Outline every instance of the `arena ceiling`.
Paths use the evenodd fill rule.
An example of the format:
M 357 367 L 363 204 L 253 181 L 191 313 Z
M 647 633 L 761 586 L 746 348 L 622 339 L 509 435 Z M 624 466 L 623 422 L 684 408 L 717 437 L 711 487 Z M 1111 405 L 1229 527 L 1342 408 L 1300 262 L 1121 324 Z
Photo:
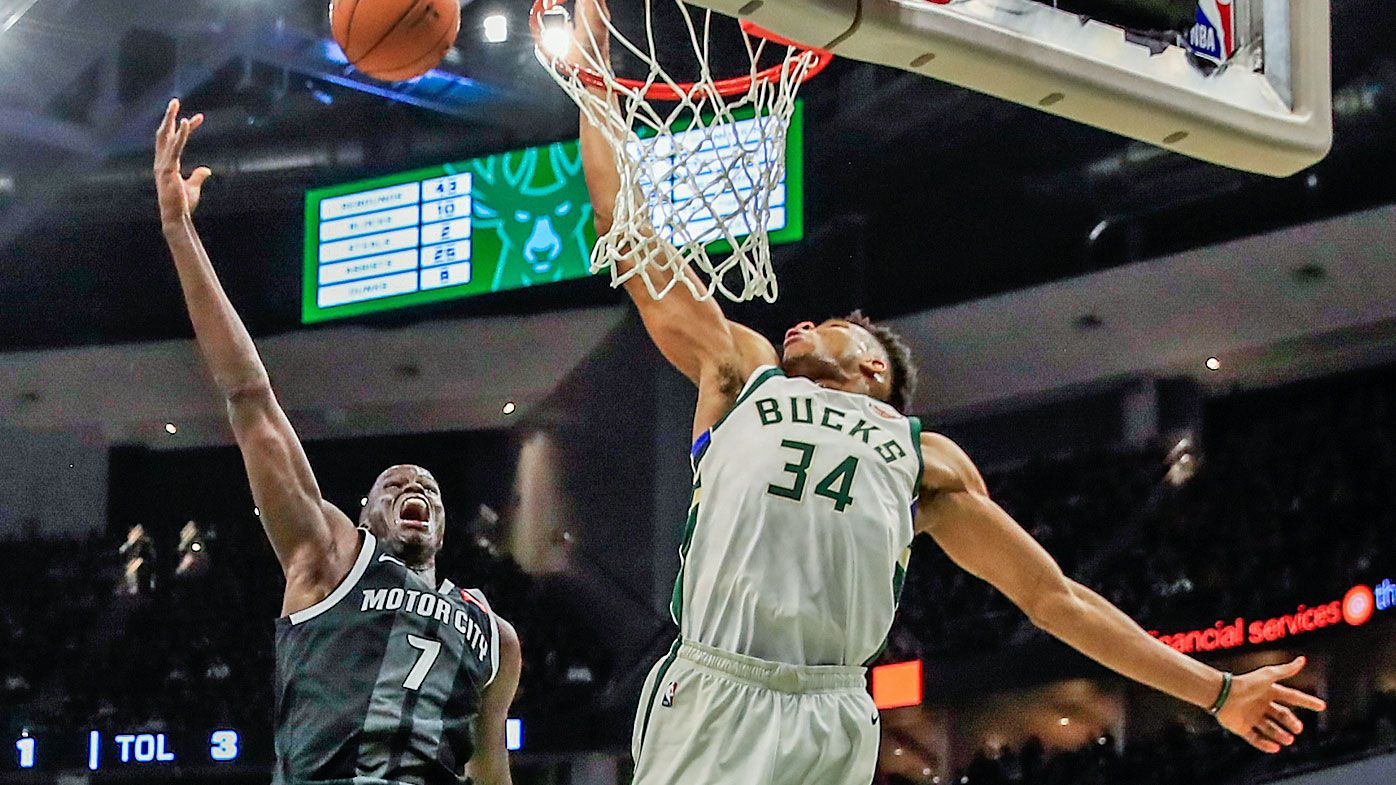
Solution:
M 0 0 L 0 329 L 0 351 L 161 340 L 187 336 L 188 327 L 155 222 L 146 148 L 165 98 L 176 93 L 211 117 L 190 155 L 216 168 L 201 223 L 231 294 L 258 336 L 299 331 L 300 211 L 304 188 L 575 135 L 575 111 L 534 60 L 522 28 L 522 0 L 510 0 L 514 34 L 508 43 L 488 46 L 478 39 L 482 15 L 505 8 L 494 0 L 468 1 L 460 43 L 438 75 L 405 88 L 388 88 L 347 71 L 327 44 L 324 0 Z M 1272 180 L 1213 167 L 924 78 L 843 61 L 806 88 L 810 239 L 779 253 L 793 308 L 834 308 L 827 298 L 800 295 L 799 277 L 828 275 L 877 315 L 907 314 L 1058 280 L 1396 200 L 1396 43 L 1396 9 L 1381 0 L 1333 0 L 1337 144 L 1329 160 L 1291 179 Z M 370 327 L 398 327 L 424 320 L 538 312 L 618 302 L 600 280 L 494 297 L 368 320 Z M 783 319 L 779 310 L 754 319 Z

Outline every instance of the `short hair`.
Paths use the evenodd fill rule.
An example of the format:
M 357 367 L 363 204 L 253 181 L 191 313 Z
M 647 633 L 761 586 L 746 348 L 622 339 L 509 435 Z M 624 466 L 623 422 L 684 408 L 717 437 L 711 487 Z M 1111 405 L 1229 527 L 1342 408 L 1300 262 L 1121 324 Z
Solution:
M 850 323 L 855 324 L 869 332 L 879 343 L 887 354 L 892 376 L 890 385 L 888 402 L 899 411 L 905 413 L 910 406 L 917 382 L 918 370 L 912 359 L 910 347 L 899 333 L 890 327 L 874 322 L 860 310 L 856 310 L 844 318 Z

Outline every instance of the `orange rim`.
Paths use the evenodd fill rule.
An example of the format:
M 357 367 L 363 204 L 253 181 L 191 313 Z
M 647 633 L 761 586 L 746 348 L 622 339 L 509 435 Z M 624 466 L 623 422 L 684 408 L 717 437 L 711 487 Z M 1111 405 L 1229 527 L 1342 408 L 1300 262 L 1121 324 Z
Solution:
M 710 86 L 690 82 L 673 85 L 666 83 L 651 83 L 612 75 L 610 80 L 629 89 L 642 93 L 646 99 L 664 101 L 681 101 L 700 88 L 712 91 L 721 96 L 739 95 L 748 91 L 752 84 L 778 81 L 797 60 L 793 57 L 756 73 L 714 81 Z M 573 76 L 590 87 L 603 90 L 607 88 L 607 79 L 595 71 L 580 64 L 567 62 L 547 55 L 542 48 L 542 18 L 545 13 L 563 4 L 567 0 L 535 0 L 530 16 L 530 26 L 540 58 L 547 62 L 552 62 L 557 71 L 565 76 Z M 769 32 L 746 20 L 741 20 L 741 26 L 748 34 L 766 39 L 781 45 L 791 46 L 816 56 L 814 60 L 801 80 L 806 81 L 818 74 L 833 60 L 833 53 L 804 46 Z

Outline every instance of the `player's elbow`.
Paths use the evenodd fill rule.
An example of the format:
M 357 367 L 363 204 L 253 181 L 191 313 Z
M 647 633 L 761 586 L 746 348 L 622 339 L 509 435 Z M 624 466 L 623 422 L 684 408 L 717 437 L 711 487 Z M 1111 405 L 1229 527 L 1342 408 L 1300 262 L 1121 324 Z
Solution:
M 1072 619 L 1078 616 L 1084 606 L 1075 589 L 1075 583 L 1063 575 L 1058 575 L 1034 592 L 1032 599 L 1023 608 L 1030 621 L 1038 628 L 1051 633 L 1070 623 Z
M 249 377 L 245 379 L 231 380 L 221 384 L 225 398 L 230 409 L 237 409 L 264 406 L 274 401 L 275 397 L 269 379 L 264 372 Z
M 597 209 L 593 205 L 593 224 L 598 237 L 604 236 L 609 233 L 614 223 L 613 218 L 610 212 Z

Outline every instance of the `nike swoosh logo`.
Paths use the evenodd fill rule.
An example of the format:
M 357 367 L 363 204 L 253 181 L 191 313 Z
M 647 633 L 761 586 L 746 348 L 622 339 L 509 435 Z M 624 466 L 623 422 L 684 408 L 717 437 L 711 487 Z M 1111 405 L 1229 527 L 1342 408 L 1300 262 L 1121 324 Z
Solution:
M 394 557 L 390 555 L 386 554 L 382 554 L 378 560 L 380 563 L 386 561 L 393 562 L 405 567 L 405 563 Z

